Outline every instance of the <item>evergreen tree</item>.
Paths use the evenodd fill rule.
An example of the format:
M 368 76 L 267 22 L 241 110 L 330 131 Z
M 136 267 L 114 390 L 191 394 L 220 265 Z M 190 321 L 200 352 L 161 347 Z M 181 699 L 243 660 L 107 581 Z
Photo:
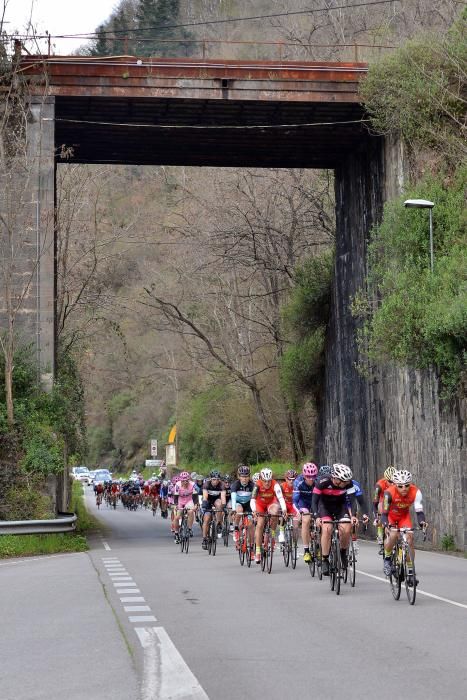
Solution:
M 137 45 L 137 54 L 143 56 L 173 56 L 188 55 L 192 52 L 190 44 L 190 34 L 182 28 L 174 28 L 170 26 L 180 22 L 180 0 L 139 0 L 136 10 L 136 21 L 138 30 L 138 36 L 140 40 Z
M 94 46 L 91 48 L 90 53 L 91 56 L 104 56 L 112 54 L 110 48 L 111 44 L 109 36 L 106 32 L 108 31 L 108 26 L 104 23 L 97 27 L 96 32 L 97 37 L 96 38 Z

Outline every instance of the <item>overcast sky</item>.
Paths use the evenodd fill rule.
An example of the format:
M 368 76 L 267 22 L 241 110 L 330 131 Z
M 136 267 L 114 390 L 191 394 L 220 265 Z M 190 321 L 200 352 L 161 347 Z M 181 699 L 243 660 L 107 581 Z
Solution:
M 114 8 L 118 5 L 118 0 L 6 0 L 7 6 L 5 17 L 6 24 L 5 29 L 6 33 L 24 32 L 30 18 L 32 15 L 32 23 L 37 33 L 42 34 L 47 30 L 51 35 L 64 34 L 73 34 L 94 31 L 98 25 L 108 18 Z M 84 43 L 82 40 L 54 40 L 54 53 L 68 54 Z M 0 0 L 0 9 L 3 5 L 5 0 Z

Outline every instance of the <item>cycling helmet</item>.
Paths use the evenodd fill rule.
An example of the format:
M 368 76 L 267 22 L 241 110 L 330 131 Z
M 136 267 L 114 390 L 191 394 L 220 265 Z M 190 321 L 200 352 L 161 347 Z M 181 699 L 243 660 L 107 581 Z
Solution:
M 260 476 L 262 480 L 267 481 L 271 481 L 273 476 L 273 471 L 269 468 L 263 468 L 262 470 L 261 468 Z
M 188 481 L 190 478 L 190 474 L 186 471 L 184 471 L 179 475 L 180 481 Z
M 343 481 L 348 481 L 352 480 L 353 474 L 351 468 L 343 464 L 333 464 L 331 470 L 331 476 L 335 478 L 339 479 Z
M 286 471 L 285 475 L 284 475 L 286 479 L 294 479 L 297 477 L 297 473 L 294 469 L 290 469 Z
M 194 471 L 190 474 L 190 478 L 193 480 L 195 480 L 197 475 L 198 474 Z
M 228 474 L 227 474 L 221 479 L 225 482 L 230 483 L 232 481 L 232 477 Z
M 314 478 L 317 476 L 318 472 L 318 467 L 313 463 L 305 463 L 303 466 L 302 473 L 305 478 Z
M 397 485 L 409 485 L 412 481 L 412 475 L 409 471 L 405 469 L 395 470 L 393 476 L 393 483 Z
M 238 468 L 237 473 L 239 477 L 246 477 L 250 476 L 250 467 L 246 465 L 240 465 Z
M 252 480 L 256 485 L 256 483 L 260 478 L 260 473 L 257 472 L 252 475 Z
M 220 479 L 221 477 L 220 472 L 217 470 L 211 470 L 209 475 L 211 479 Z
M 331 473 L 331 467 L 327 465 L 324 465 L 319 468 L 318 476 L 321 477 L 332 474 Z
M 384 472 L 384 478 L 388 481 L 393 481 L 393 477 L 396 470 L 397 469 L 393 466 L 388 466 L 386 470 Z

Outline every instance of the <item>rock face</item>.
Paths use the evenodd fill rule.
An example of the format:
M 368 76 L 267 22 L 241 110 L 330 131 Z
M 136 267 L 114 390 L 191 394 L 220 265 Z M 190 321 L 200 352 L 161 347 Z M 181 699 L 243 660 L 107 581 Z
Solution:
M 357 324 L 350 311 L 350 305 L 355 292 L 365 283 L 368 234 L 372 225 L 380 217 L 384 199 L 398 193 L 402 182 L 402 154 L 397 144 L 386 144 L 375 138 L 369 140 L 367 150 L 349 158 L 336 172 L 336 259 L 332 314 L 328 331 L 324 399 L 320 417 L 319 444 L 319 458 L 321 464 L 339 461 L 351 465 L 371 499 L 374 484 L 388 465 L 393 464 L 410 469 L 423 493 L 426 516 L 430 524 L 429 539 L 438 546 L 444 535 L 452 535 L 458 548 L 467 549 L 467 464 L 465 418 L 467 402 L 459 400 L 447 404 L 440 400 L 436 372 L 422 372 L 396 367 L 369 368 L 368 376 L 362 376 L 356 368 L 359 357 L 356 341 Z

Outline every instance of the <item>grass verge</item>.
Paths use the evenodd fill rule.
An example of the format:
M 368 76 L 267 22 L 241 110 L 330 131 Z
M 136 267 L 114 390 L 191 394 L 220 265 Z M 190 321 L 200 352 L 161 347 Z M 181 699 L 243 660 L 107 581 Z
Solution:
M 84 501 L 82 484 L 75 480 L 72 485 L 72 493 L 70 506 L 70 510 L 77 515 L 77 522 L 76 533 L 83 535 L 97 529 L 102 529 L 102 524 L 93 516 L 87 511 Z
M 70 552 L 80 552 L 89 550 L 85 537 L 81 535 L 73 533 L 56 533 L 52 534 L 24 535 L 2 535 L 0 538 L 0 559 L 12 557 L 16 557 L 52 554 Z

